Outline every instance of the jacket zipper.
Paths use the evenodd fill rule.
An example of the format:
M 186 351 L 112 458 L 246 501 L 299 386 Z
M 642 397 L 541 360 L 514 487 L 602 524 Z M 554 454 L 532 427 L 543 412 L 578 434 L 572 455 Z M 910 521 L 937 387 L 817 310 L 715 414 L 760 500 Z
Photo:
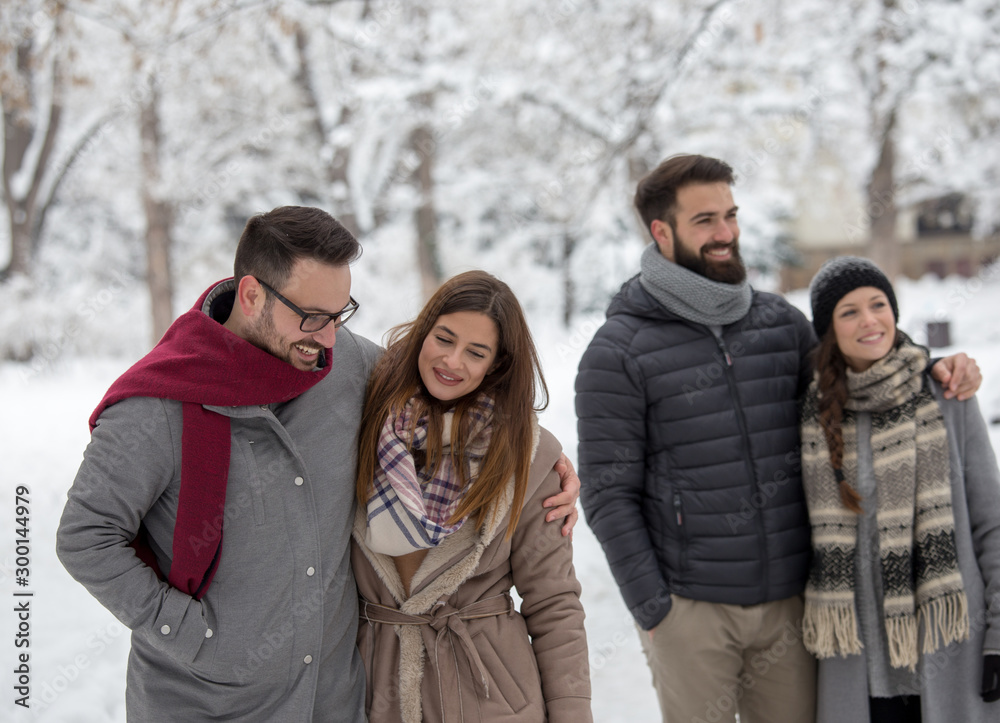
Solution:
M 750 454 L 750 439 L 744 411 L 738 396 L 736 382 L 733 370 L 733 360 L 722 338 L 709 331 L 716 340 L 726 362 L 725 373 L 736 413 L 736 417 L 743 442 L 743 453 L 744 463 L 750 476 L 753 490 L 757 492 L 761 492 L 759 484 Z M 757 509 L 756 520 L 756 526 L 761 548 L 763 553 L 762 568 L 762 584 L 763 592 L 762 599 L 766 598 L 769 587 L 769 568 L 767 546 L 767 540 L 762 520 L 762 511 Z

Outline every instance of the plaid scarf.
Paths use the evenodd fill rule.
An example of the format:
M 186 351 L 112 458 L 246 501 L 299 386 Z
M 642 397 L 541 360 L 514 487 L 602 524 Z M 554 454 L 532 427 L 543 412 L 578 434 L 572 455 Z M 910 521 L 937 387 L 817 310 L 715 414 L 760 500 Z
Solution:
M 857 440 L 856 411 L 871 412 L 871 443 L 877 491 L 877 526 L 884 599 L 883 609 L 891 666 L 915 670 L 919 655 L 917 639 L 921 624 L 924 630 L 922 652 L 926 654 L 969 636 L 967 605 L 957 560 L 951 498 L 947 433 L 941 412 L 926 383 L 927 351 L 904 338 L 903 343 L 862 373 L 847 372 L 849 396 L 842 424 L 844 445 L 843 472 L 849 483 L 857 479 Z M 819 658 L 861 653 L 854 599 L 857 516 L 843 505 L 819 417 L 817 381 L 813 381 L 806 395 L 801 432 L 803 478 L 812 529 L 814 554 L 807 585 L 803 625 L 805 646 Z
M 378 462 L 372 492 L 367 503 L 367 521 L 366 544 L 375 552 L 395 556 L 434 547 L 461 527 L 466 517 L 453 524 L 449 523 L 460 502 L 466 486 L 457 466 L 455 456 L 466 467 L 464 479 L 470 484 L 475 480 L 489 445 L 492 429 L 493 399 L 482 394 L 468 411 L 471 424 L 466 445 L 458 456 L 448 452 L 452 440 L 453 408 L 444 414 L 442 437 L 444 448 L 443 458 L 435 474 L 425 468 L 417 469 L 413 454 L 414 450 L 425 450 L 427 446 L 428 422 L 426 415 L 414 420 L 413 415 L 413 399 L 408 401 L 400 414 L 386 418 L 377 448 Z

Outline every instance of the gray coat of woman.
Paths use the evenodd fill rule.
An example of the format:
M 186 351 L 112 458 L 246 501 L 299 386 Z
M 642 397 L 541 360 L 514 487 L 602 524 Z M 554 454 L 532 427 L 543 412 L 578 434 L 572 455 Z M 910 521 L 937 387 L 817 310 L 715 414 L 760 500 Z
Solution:
M 920 695 L 923 723 L 994 723 L 1000 719 L 1000 703 L 985 703 L 980 694 L 984 654 L 1000 654 L 1000 475 L 985 423 L 975 399 L 963 402 L 944 399 L 939 385 L 932 381 L 931 388 L 942 412 L 947 429 L 952 497 L 958 562 L 968 603 L 970 638 L 919 657 L 915 689 L 900 690 L 899 695 Z M 817 723 L 869 723 L 869 687 L 866 654 L 821 659 L 819 666 Z M 869 442 L 859 432 L 859 459 L 864 452 L 860 446 Z

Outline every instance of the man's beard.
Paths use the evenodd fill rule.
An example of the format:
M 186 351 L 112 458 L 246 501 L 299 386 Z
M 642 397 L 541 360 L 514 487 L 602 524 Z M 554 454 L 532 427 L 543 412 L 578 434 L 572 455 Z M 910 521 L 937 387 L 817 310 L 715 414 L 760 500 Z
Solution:
M 283 341 L 277 332 L 272 313 L 266 308 L 258 322 L 246 331 L 245 339 L 258 348 L 285 362 L 292 363 L 291 352 L 282 342 Z
M 675 263 L 711 280 L 734 285 L 742 283 L 746 277 L 746 269 L 739 254 L 738 238 L 729 243 L 708 243 L 697 252 L 693 252 L 680 240 L 675 231 L 673 246 Z M 724 261 L 716 261 L 705 255 L 709 251 L 727 247 L 731 247 L 731 257 Z

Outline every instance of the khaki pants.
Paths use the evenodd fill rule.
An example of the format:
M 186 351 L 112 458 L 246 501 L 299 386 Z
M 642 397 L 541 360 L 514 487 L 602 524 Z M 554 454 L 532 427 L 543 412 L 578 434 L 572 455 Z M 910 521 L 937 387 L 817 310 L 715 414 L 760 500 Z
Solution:
M 803 605 L 800 597 L 751 606 L 730 605 L 690 600 L 672 595 L 672 610 L 655 629 L 651 640 L 647 631 L 639 631 L 665 723 L 732 723 L 738 711 L 741 723 L 812 723 L 815 719 L 816 661 L 802 646 L 801 622 Z

